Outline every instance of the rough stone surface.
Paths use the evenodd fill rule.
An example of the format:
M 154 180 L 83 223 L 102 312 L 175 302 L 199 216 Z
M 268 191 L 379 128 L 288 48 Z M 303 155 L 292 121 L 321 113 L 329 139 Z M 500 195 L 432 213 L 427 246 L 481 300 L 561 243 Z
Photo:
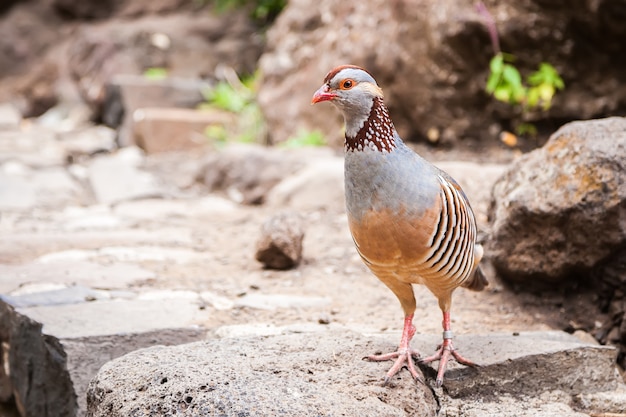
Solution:
M 140 348 L 158 344 L 168 344 L 184 343 L 203 339 L 206 332 L 195 324 L 200 321 L 198 306 L 185 299 L 169 298 L 165 304 L 163 299 L 133 301 L 134 294 L 109 293 L 108 299 L 113 294 L 118 299 L 98 301 L 93 295 L 98 293 L 83 287 L 81 291 L 71 293 L 60 291 L 39 292 L 11 297 L 4 297 L 0 302 L 0 335 L 8 362 L 2 364 L 10 370 L 10 387 L 18 409 L 23 417 L 36 416 L 50 417 L 84 415 L 85 405 L 85 393 L 88 382 L 102 365 L 113 358 Z M 92 302 L 85 302 L 85 296 L 92 296 Z M 120 296 L 131 298 L 124 301 Z
M 274 207 L 282 207 L 286 206 L 296 210 L 322 209 L 337 212 L 345 212 L 343 161 L 342 157 L 335 156 L 316 159 L 293 175 L 284 179 L 268 192 L 267 204 Z
M 268 191 L 283 178 L 305 164 L 302 160 L 289 157 L 287 152 L 278 152 L 256 145 L 231 145 L 218 152 L 207 155 L 202 169 L 199 175 L 199 180 L 207 186 L 212 191 L 222 190 L 234 201 L 245 204 L 260 204 L 264 202 Z
M 114 154 L 96 157 L 89 165 L 89 181 L 98 202 L 105 204 L 109 204 L 127 200 L 148 197 L 163 196 L 165 192 L 158 180 L 154 175 L 141 169 L 141 164 L 143 160 L 142 153 L 138 148 L 127 147 Z
M 471 368 L 456 366 L 447 373 L 448 379 L 445 384 L 448 394 L 453 397 L 464 397 L 474 395 L 488 396 L 493 395 L 495 391 L 512 395 L 539 395 L 548 391 L 558 390 L 573 395 L 584 393 L 615 390 L 619 385 L 620 377 L 614 365 L 616 351 L 614 347 L 586 343 L 575 337 L 562 332 L 528 333 L 521 332 L 517 336 L 508 334 L 464 335 L 458 337 L 457 347 L 469 357 L 478 358 L 481 366 L 478 371 Z
M 0 165 L 0 209 L 26 209 L 36 206 L 57 206 L 63 204 L 79 203 L 82 199 L 80 187 L 74 179 L 63 169 L 57 167 L 53 168 L 34 170 L 27 166 L 16 162 Z
M 274 334 L 266 337 L 244 337 L 213 340 L 168 348 L 156 347 L 137 351 L 106 364 L 90 384 L 88 395 L 88 417 L 132 415 L 139 412 L 159 416 L 178 412 L 201 416 L 219 413 L 229 417 L 242 414 L 302 416 L 356 415 L 423 416 L 435 415 L 438 402 L 444 405 L 445 415 L 459 405 L 439 391 L 429 389 L 435 370 L 425 366 L 426 384 L 415 384 L 404 370 L 386 387 L 381 387 L 380 380 L 389 363 L 365 363 L 359 358 L 377 350 L 386 350 L 395 343 L 388 337 L 367 337 L 344 329 L 301 333 Z M 485 366 L 478 371 L 457 367 L 449 371 L 445 387 L 456 397 L 482 396 L 486 401 L 465 407 L 483 411 L 485 415 L 516 415 L 523 401 L 562 389 L 563 397 L 617 388 L 619 379 L 611 359 L 615 349 L 582 343 L 571 336 L 557 332 L 511 335 L 467 335 L 459 338 L 459 345 L 468 356 L 483 358 Z M 434 335 L 417 335 L 413 346 L 425 353 L 432 349 L 438 337 Z M 561 410 L 564 416 L 577 415 L 563 403 L 547 406 L 544 401 L 545 410 Z M 499 404 L 498 397 L 508 397 L 508 405 Z
M 283 270 L 295 267 L 301 262 L 303 249 L 302 244 L 304 237 L 304 226 L 301 218 L 296 212 L 283 212 L 274 215 L 265 221 L 261 228 L 261 234 L 257 242 L 256 247 L 255 259 L 263 264 L 267 268 Z
M 597 414 L 605 413 L 605 415 L 610 416 L 612 412 L 615 415 L 626 413 L 626 389 L 622 386 L 617 390 L 609 392 L 585 393 L 580 394 L 575 397 L 575 402 L 582 410 L 594 412 Z
M 171 108 L 142 108 L 135 111 L 133 115 L 134 142 L 148 154 L 163 152 L 182 151 L 197 148 L 207 147 L 210 143 L 204 132 L 208 126 L 228 126 L 236 121 L 231 113 L 214 111 Z
M 282 142 L 300 129 L 321 129 L 332 142 L 339 144 L 343 139 L 340 129 L 341 119 L 330 105 L 310 108 L 310 99 L 328 71 L 340 64 L 358 64 L 370 70 L 383 88 L 391 114 L 401 135 L 408 140 L 425 140 L 429 137 L 441 142 L 453 142 L 463 138 L 494 139 L 499 132 L 520 120 L 519 109 L 499 103 L 483 92 L 493 50 L 482 18 L 475 9 L 475 2 L 456 0 L 437 1 L 415 0 L 390 3 L 383 0 L 371 0 L 355 2 L 319 1 L 314 8 L 305 0 L 291 0 L 268 33 L 268 44 L 260 63 L 264 77 L 259 98 L 274 142 Z M 617 23 L 625 14 L 622 3 L 608 0 L 576 3 L 525 0 L 516 2 L 485 1 L 496 21 L 502 50 L 517 56 L 515 64 L 525 75 L 536 69 L 540 62 L 547 60 L 560 71 L 567 87 L 557 94 L 550 111 L 529 116 L 547 135 L 563 121 L 624 113 L 624 92 L 620 87 L 625 54 L 623 41 L 624 29 Z
M 504 278 L 531 286 L 535 283 L 558 282 L 574 276 L 588 274 L 591 268 L 604 262 L 626 245 L 626 118 L 610 118 L 599 120 L 569 123 L 554 133 L 545 146 L 522 157 L 494 185 L 491 216 L 493 223 L 490 250 L 494 266 Z
M 63 415 L 68 416 L 74 416 L 77 410 L 77 401 L 70 378 L 67 372 L 66 355 L 58 338 L 42 334 L 41 324 L 17 312 L 9 305 L 0 301 L 0 338 L 2 342 L 2 367 L 8 370 L 10 384 L 13 397 L 18 410 L 22 416 L 35 416 L 50 417 Z
M 116 131 L 106 126 L 92 126 L 74 130 L 59 134 L 60 142 L 65 150 L 66 154 L 75 161 L 86 156 L 92 156 L 98 153 L 102 153 L 111 152 L 115 150 L 117 146 L 115 142 Z
M 18 130 L 0 131 L 0 161 L 16 161 L 34 168 L 45 167 L 54 167 L 65 164 L 67 157 L 62 145 L 57 141 L 55 133 L 46 129 L 31 128 L 25 131 Z
M 171 349 L 156 347 L 136 352 L 104 366 L 90 385 L 88 393 L 88 416 L 124 416 L 139 412 L 157 416 L 180 413 L 199 416 L 222 415 L 226 416 L 245 415 L 324 416 L 336 415 L 384 416 L 403 416 L 407 413 L 418 416 L 435 416 L 436 405 L 431 393 L 425 385 L 415 384 L 407 377 L 397 385 L 402 389 L 386 390 L 381 387 L 374 367 L 369 368 L 360 360 L 361 350 L 374 348 L 364 337 L 350 333 L 296 335 L 209 341 Z M 402 393 L 411 395 L 411 401 L 405 410 L 398 406 Z M 320 345 L 319 337 L 329 341 Z

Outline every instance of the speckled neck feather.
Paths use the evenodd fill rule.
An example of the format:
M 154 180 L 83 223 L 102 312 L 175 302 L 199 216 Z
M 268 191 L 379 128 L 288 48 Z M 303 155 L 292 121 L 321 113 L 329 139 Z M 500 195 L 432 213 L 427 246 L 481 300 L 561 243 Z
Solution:
M 381 98 L 376 97 L 373 101 L 372 107 L 368 118 L 364 121 L 363 125 L 354 138 L 346 135 L 344 144 L 346 151 L 362 151 L 368 148 L 372 150 L 377 150 L 381 152 L 389 152 L 396 147 L 395 134 L 395 129 L 386 107 Z

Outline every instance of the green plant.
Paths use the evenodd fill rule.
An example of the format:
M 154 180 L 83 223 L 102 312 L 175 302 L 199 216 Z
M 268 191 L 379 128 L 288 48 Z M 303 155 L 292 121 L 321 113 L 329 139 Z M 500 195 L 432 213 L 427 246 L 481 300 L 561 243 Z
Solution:
M 519 70 L 513 65 L 514 56 L 500 52 L 493 57 L 490 62 L 490 73 L 486 85 L 486 91 L 500 101 L 514 105 L 522 105 L 525 111 L 531 111 L 540 106 L 542 110 L 549 110 L 555 91 L 564 89 L 564 83 L 555 68 L 549 63 L 541 63 L 538 69 L 526 78 L 526 83 L 523 83 Z
M 312 146 L 325 146 L 326 142 L 323 134 L 318 130 L 309 131 L 302 129 L 297 134 L 279 145 L 286 148 L 298 148 Z
M 256 76 L 240 79 L 232 70 L 226 72 L 226 80 L 219 82 L 213 87 L 202 92 L 206 102 L 200 104 L 199 109 L 216 109 L 235 114 L 237 122 L 233 126 L 211 125 L 205 129 L 205 135 L 210 139 L 220 143 L 227 142 L 230 137 L 233 141 L 248 143 L 261 141 L 264 137 L 265 132 L 262 114 L 256 99 Z
M 150 80 L 161 80 L 167 78 L 168 74 L 168 70 L 166 68 L 156 67 L 152 67 L 147 69 L 146 69 L 143 74 L 144 77 Z
M 520 72 L 514 64 L 515 56 L 501 51 L 498 35 L 493 17 L 482 2 L 478 2 L 475 7 L 483 17 L 489 33 L 495 54 L 489 64 L 490 73 L 486 83 L 485 90 L 497 100 L 515 106 L 521 106 L 522 119 L 528 119 L 530 113 L 537 110 L 545 111 L 549 110 L 552 104 L 552 99 L 558 90 L 563 90 L 565 85 L 557 70 L 550 64 L 546 62 L 540 63 L 538 69 L 527 76 L 524 83 Z M 517 124 L 515 129 L 517 134 L 535 136 L 538 130 L 532 123 L 522 121 Z

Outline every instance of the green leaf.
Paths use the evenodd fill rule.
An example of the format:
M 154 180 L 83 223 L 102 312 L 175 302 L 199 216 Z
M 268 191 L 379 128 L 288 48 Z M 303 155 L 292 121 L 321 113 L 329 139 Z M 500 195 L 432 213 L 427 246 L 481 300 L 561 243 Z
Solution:
M 537 106 L 539 102 L 540 98 L 540 94 L 538 88 L 534 87 L 528 88 L 526 104 L 529 108 L 533 108 Z
M 510 102 L 511 96 L 511 91 L 509 87 L 507 86 L 503 86 L 501 85 L 496 88 L 493 93 L 494 97 L 498 100 L 506 103 Z
M 501 74 L 491 73 L 487 81 L 486 87 L 486 91 L 490 94 L 492 94 L 500 83 L 501 79 Z
M 513 66 L 509 64 L 506 64 L 503 69 L 503 79 L 509 83 L 512 87 L 516 89 L 522 86 L 522 81 L 521 76 L 518 70 Z
M 499 53 L 492 58 L 490 62 L 490 69 L 492 74 L 501 74 L 503 69 L 504 63 L 503 54 Z

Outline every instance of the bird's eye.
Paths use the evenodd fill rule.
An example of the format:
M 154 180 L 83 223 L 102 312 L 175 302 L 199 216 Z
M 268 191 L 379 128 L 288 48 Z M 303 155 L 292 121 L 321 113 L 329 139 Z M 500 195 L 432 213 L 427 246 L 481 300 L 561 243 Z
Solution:
M 351 89 L 354 85 L 354 81 L 351 79 L 344 79 L 340 84 L 340 89 L 345 90 Z

